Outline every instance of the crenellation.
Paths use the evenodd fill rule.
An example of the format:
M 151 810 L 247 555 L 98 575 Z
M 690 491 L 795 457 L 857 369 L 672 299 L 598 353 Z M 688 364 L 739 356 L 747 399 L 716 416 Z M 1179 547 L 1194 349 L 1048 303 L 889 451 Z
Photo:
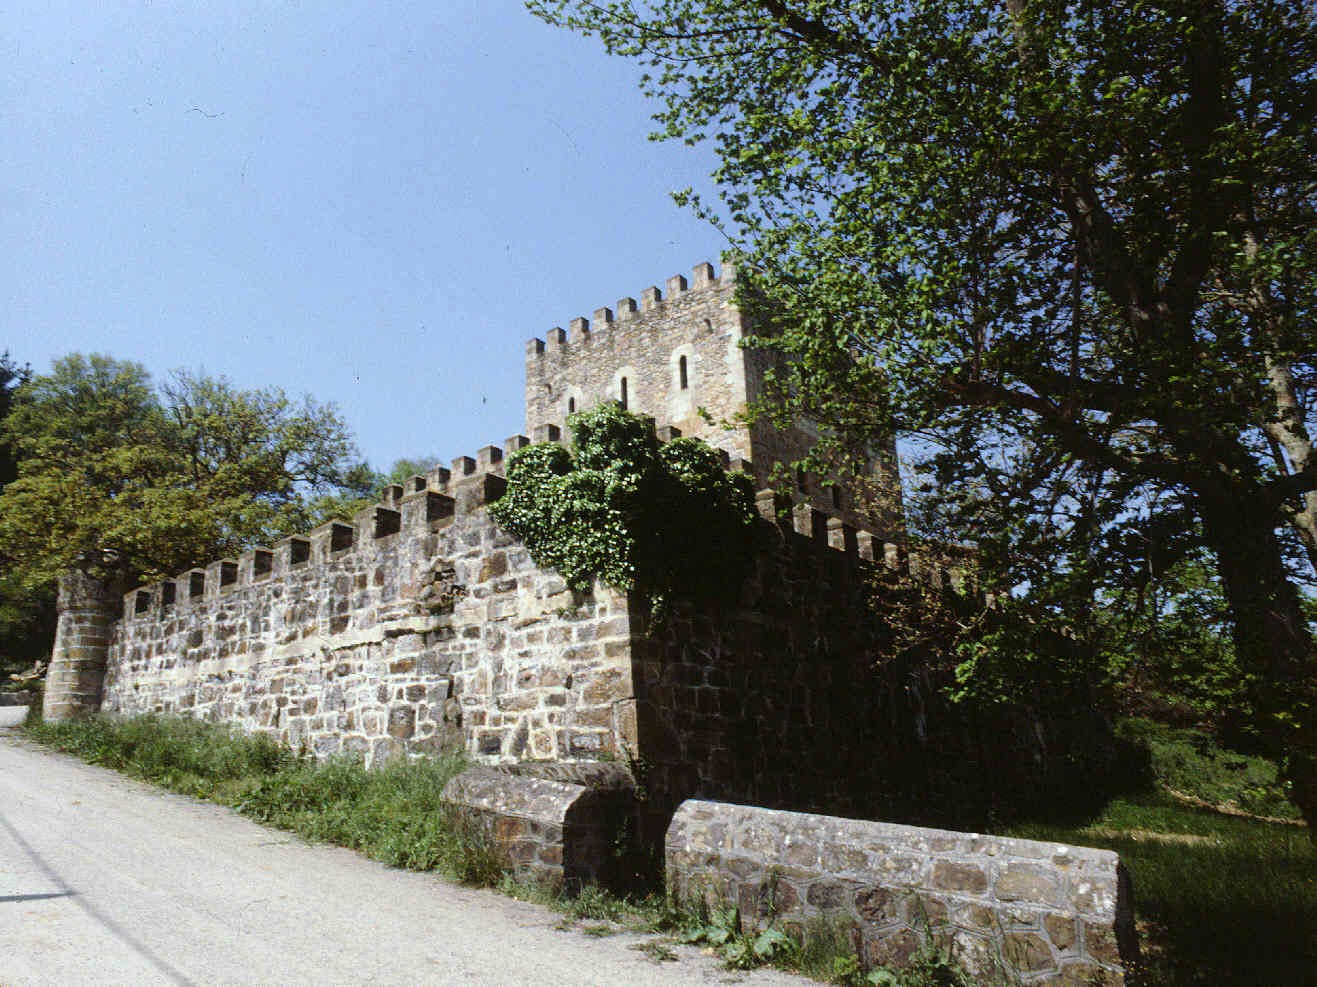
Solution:
M 857 531 L 853 526 L 846 523 L 839 517 L 828 517 L 826 521 L 826 533 L 827 543 L 830 548 L 844 552 L 849 555 L 858 556 L 858 550 Z
M 734 267 L 703 263 L 640 296 L 594 312 L 595 334 L 584 317 L 527 344 L 526 432 L 385 488 L 380 501 L 353 516 L 125 594 L 76 572 L 60 580 L 58 636 L 47 687 L 46 714 L 61 718 L 101 707 L 111 715 L 176 714 L 235 724 L 321 758 L 343 753 L 374 762 L 456 750 L 517 775 L 472 775 L 450 795 L 483 811 L 502 849 L 535 855 L 538 874 L 564 879 L 598 863 L 618 825 L 596 826 L 597 797 L 600 761 L 645 763 L 647 799 L 632 819 L 643 843 L 656 850 L 677 807 L 691 797 L 744 805 L 697 805 L 667 842 L 670 874 L 713 878 L 752 919 L 763 901 L 759 870 L 790 864 L 798 913 L 816 915 L 848 880 L 857 891 L 842 903 L 865 923 L 863 949 L 871 960 L 892 947 L 887 929 L 912 931 L 913 906 L 885 895 L 887 883 L 930 890 L 925 903 L 959 925 L 974 923 L 981 902 L 1007 918 L 1006 944 L 1025 942 L 1061 976 L 1082 965 L 1120 977 L 1113 930 L 1113 861 L 1079 856 L 1048 863 L 1023 842 L 927 831 L 904 831 L 820 816 L 786 819 L 777 809 L 845 815 L 874 813 L 904 780 L 890 769 L 914 750 L 940 750 L 937 785 L 1001 777 L 1032 786 L 1041 759 L 1018 755 L 1008 771 L 990 761 L 1001 749 L 1038 742 L 1040 723 L 996 719 L 990 732 L 960 721 L 935 690 L 917 693 L 880 659 L 888 631 L 870 612 L 873 577 L 883 566 L 983 600 L 967 566 L 944 567 L 904 549 L 898 512 L 870 518 L 857 491 L 828 476 L 802 476 L 794 491 L 773 486 L 774 467 L 796 460 L 811 439 L 810 425 L 775 432 L 742 417 L 772 362 L 741 345 L 749 327 L 734 301 Z M 621 397 L 624 377 L 628 401 L 663 443 L 691 435 L 711 444 L 724 466 L 754 481 L 758 552 L 741 587 L 715 604 L 675 597 L 661 623 L 646 598 L 597 583 L 587 592 L 572 591 L 558 572 L 536 565 L 523 543 L 493 523 L 486 508 L 506 492 L 506 457 L 534 442 L 560 442 L 568 413 Z M 713 821 L 723 814 L 744 821 L 729 843 L 714 844 Z M 522 771 L 547 762 L 563 770 L 541 784 Z M 894 446 L 877 457 L 895 478 Z M 971 928 L 977 949 L 990 938 Z
M 451 472 L 448 468 L 440 466 L 435 466 L 428 471 L 427 476 L 427 485 L 429 489 L 437 491 L 443 491 L 447 489 L 451 481 Z
M 284 575 L 294 568 L 308 562 L 310 558 L 310 540 L 303 536 L 294 535 L 283 538 L 276 542 L 274 547 L 275 559 L 275 574 Z
M 397 534 L 401 531 L 401 512 L 391 507 L 379 505 L 359 512 L 356 518 L 360 541 L 371 539 L 376 540 Z
M 809 504 L 802 503 L 796 505 L 792 512 L 793 520 L 793 528 L 797 533 L 826 546 L 828 544 L 827 527 L 828 516 L 822 511 Z

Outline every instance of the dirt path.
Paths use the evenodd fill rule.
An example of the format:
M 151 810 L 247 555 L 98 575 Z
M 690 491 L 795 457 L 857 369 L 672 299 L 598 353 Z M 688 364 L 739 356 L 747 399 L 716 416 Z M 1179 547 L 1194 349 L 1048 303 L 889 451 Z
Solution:
M 601 939 L 559 929 L 560 915 L 486 891 L 461 888 L 433 876 L 394 870 L 337 847 L 308 846 L 285 832 L 266 829 L 226 809 L 159 791 L 100 768 L 32 747 L 0 727 L 0 985 L 309 984 L 617 985 L 627 987 L 672 984 L 802 985 L 810 981 L 769 970 L 735 975 L 690 947 L 677 947 L 678 962 L 656 963 L 634 947 L 652 938 L 627 932 Z

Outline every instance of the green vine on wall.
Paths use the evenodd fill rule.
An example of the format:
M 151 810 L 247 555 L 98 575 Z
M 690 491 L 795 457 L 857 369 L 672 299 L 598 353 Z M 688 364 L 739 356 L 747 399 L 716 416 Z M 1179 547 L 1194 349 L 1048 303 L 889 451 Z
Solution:
M 754 491 L 748 477 L 723 470 L 718 453 L 700 440 L 682 437 L 660 445 L 649 422 L 610 403 L 569 416 L 568 426 L 575 439 L 572 449 L 551 442 L 528 446 L 510 457 L 507 466 L 508 492 L 489 509 L 495 521 L 522 538 L 536 564 L 556 569 L 574 590 L 588 590 L 596 577 L 618 589 L 646 594 L 657 613 L 674 597 L 708 600 L 735 594 L 754 555 Z

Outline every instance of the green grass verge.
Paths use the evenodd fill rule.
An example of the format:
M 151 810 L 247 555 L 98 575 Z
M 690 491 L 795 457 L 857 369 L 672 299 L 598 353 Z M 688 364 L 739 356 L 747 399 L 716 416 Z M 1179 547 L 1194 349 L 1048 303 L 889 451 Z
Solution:
M 1317 985 L 1317 853 L 1305 828 L 1214 812 L 1184 804 L 1183 795 L 1229 811 L 1288 819 L 1299 817 L 1270 761 L 1220 748 L 1207 733 L 1130 717 L 1116 724 L 1119 737 L 1146 750 L 1149 789 L 1115 798 L 1093 817 L 1072 823 L 1019 823 L 1010 828 L 1009 835 L 1111 849 L 1119 853 L 1131 876 L 1143 952 L 1143 982 L 1174 987 L 1232 984 Z
M 502 876 L 492 850 L 482 833 L 439 799 L 444 785 L 466 765 L 458 756 L 419 760 L 395 759 L 377 770 L 367 770 L 359 760 L 344 757 L 318 762 L 298 756 L 265 737 L 248 735 L 224 726 L 171 717 L 148 717 L 120 720 L 90 717 L 57 723 L 30 721 L 24 728 L 28 736 L 41 743 L 174 791 L 224 804 L 263 823 L 290 830 L 307 839 L 346 846 L 392 866 L 418 870 L 436 870 L 467 883 L 492 885 Z
M 1144 983 L 1180 987 L 1232 984 L 1317 985 L 1317 856 L 1306 829 L 1233 817 L 1187 808 L 1163 794 L 1115 799 L 1095 818 L 1076 826 L 1022 824 L 1011 828 L 1009 835 L 1111 849 L 1119 853 L 1132 878 L 1136 912 L 1144 953 Z

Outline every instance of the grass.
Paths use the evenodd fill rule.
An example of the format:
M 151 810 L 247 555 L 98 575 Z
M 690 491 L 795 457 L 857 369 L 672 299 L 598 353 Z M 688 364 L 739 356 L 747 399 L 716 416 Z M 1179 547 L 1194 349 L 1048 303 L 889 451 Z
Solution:
M 1317 852 L 1305 828 L 1193 808 L 1170 793 L 1181 793 L 1230 810 L 1284 818 L 1297 817 L 1268 762 L 1220 749 L 1199 731 L 1173 729 L 1147 721 L 1125 721 L 1119 728 L 1123 736 L 1146 743 L 1154 784 L 1145 791 L 1116 798 L 1090 818 L 1064 824 L 1033 822 L 1011 826 L 1009 835 L 1111 849 L 1119 853 L 1132 878 L 1136 912 L 1144 953 L 1142 971 L 1145 983 L 1175 987 L 1233 984 L 1317 985 Z
M 55 723 L 29 721 L 24 730 L 36 741 L 177 792 L 225 804 L 262 823 L 289 830 L 309 840 L 341 845 L 393 866 L 422 871 L 437 870 L 465 883 L 491 885 L 502 873 L 483 833 L 439 799 L 444 785 L 466 765 L 461 757 L 414 760 L 397 759 L 376 770 L 367 770 L 358 759 L 341 758 L 320 762 L 300 757 L 264 737 L 247 735 L 228 727 L 181 718 L 149 717 L 120 720 L 92 717 Z

